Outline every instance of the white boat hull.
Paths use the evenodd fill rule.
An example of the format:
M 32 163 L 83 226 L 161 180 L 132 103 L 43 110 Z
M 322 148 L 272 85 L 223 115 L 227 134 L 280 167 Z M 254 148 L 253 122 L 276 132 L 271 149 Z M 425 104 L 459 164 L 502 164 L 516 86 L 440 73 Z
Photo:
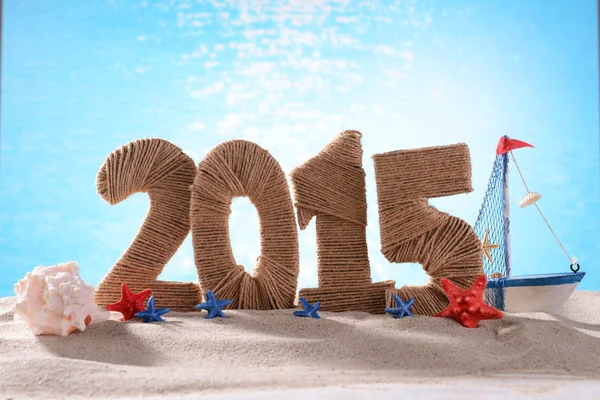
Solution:
M 584 271 L 575 273 L 534 275 L 494 279 L 489 279 L 486 291 L 486 301 L 493 306 L 509 313 L 520 313 L 543 312 L 551 314 L 557 314 L 563 307 L 585 275 Z

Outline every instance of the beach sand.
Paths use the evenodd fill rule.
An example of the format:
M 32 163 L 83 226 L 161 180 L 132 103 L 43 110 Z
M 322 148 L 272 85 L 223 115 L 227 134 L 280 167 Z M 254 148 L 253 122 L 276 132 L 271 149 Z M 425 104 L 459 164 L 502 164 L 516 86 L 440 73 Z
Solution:
M 575 292 L 560 315 L 534 314 L 507 315 L 501 320 L 483 321 L 479 329 L 466 329 L 450 319 L 425 317 L 395 319 L 388 315 L 371 315 L 359 312 L 335 313 L 321 312 L 321 319 L 295 318 L 290 310 L 262 311 L 225 311 L 229 318 L 205 320 L 205 313 L 169 313 L 164 316 L 166 322 L 146 324 L 136 319 L 125 323 L 117 321 L 120 314 L 111 313 L 111 320 L 89 326 L 86 331 L 63 337 L 33 335 L 22 322 L 13 321 L 14 297 L 0 299 L 0 399 L 108 398 L 187 399 L 306 399 L 410 398 L 513 399 L 530 398 L 559 399 L 600 399 L 600 292 Z

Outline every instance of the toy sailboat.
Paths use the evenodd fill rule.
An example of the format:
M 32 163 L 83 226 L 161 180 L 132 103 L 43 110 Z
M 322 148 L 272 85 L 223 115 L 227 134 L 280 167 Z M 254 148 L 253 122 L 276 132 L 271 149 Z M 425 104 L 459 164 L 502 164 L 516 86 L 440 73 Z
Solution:
M 501 310 L 511 313 L 538 312 L 555 313 L 561 309 L 585 275 L 585 272 L 579 272 L 580 267 L 576 258 L 570 257 L 543 214 L 537 202 L 542 196 L 538 193 L 530 191 L 514 157 L 513 150 L 533 145 L 505 136 L 500 139 L 497 148 L 497 155 L 480 211 L 474 228 L 482 243 L 484 254 L 484 270 L 488 278 L 485 296 L 487 303 Z M 569 261 L 571 272 L 564 273 L 537 275 L 512 276 L 510 245 L 510 217 L 508 175 L 509 154 L 518 171 L 527 192 L 518 205 L 523 208 L 533 205 L 539 212 Z

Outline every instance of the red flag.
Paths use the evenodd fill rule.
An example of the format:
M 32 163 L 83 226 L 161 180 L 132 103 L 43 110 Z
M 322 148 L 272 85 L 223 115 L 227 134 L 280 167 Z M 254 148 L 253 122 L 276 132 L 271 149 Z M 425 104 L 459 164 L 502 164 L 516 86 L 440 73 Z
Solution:
M 518 148 L 527 147 L 535 147 L 530 144 L 519 140 L 509 138 L 508 136 L 503 136 L 499 141 L 497 147 L 497 155 L 501 155 Z

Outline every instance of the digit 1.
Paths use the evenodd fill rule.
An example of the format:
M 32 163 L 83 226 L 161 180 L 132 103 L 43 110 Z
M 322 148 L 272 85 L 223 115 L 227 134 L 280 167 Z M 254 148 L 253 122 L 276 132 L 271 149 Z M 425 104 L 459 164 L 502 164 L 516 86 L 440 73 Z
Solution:
M 434 315 L 446 307 L 448 301 L 440 285 L 440 278 L 448 279 L 465 289 L 483 273 L 481 244 L 472 227 L 461 219 L 439 211 L 428 203 L 427 199 L 471 192 L 471 168 L 469 150 L 466 143 L 409 150 L 402 150 L 373 155 L 378 197 L 381 242 L 383 255 L 392 263 L 419 262 L 432 280 L 426 286 L 405 286 L 395 292 L 404 300 L 415 297 L 413 312 L 422 315 Z M 395 306 L 392 296 L 393 291 L 388 291 L 386 302 L 387 307 Z
M 394 288 L 395 281 L 372 283 L 371 279 L 366 238 L 367 210 L 365 180 L 365 173 L 362 167 L 361 133 L 356 131 L 344 131 L 317 155 L 290 173 L 294 190 L 299 226 L 304 230 L 312 218 L 316 217 L 318 269 L 318 288 L 301 288 L 299 295 L 311 302 L 320 301 L 322 311 L 364 311 L 372 313 L 384 313 L 386 292 Z
M 170 308 L 175 311 L 192 311 L 201 299 L 200 287 L 193 283 L 169 282 L 156 280 L 166 264 L 170 260 L 189 233 L 190 190 L 196 171 L 194 161 L 179 148 L 167 141 L 160 139 L 144 139 L 130 142 L 110 154 L 100 169 L 97 176 L 97 189 L 102 198 L 112 205 L 117 204 L 137 192 L 147 192 L 150 199 L 149 212 L 133 242 L 98 287 L 95 294 L 96 303 L 103 307 L 119 300 L 121 293 L 121 283 L 126 282 L 132 291 L 137 292 L 147 288 L 152 289 L 157 306 Z

